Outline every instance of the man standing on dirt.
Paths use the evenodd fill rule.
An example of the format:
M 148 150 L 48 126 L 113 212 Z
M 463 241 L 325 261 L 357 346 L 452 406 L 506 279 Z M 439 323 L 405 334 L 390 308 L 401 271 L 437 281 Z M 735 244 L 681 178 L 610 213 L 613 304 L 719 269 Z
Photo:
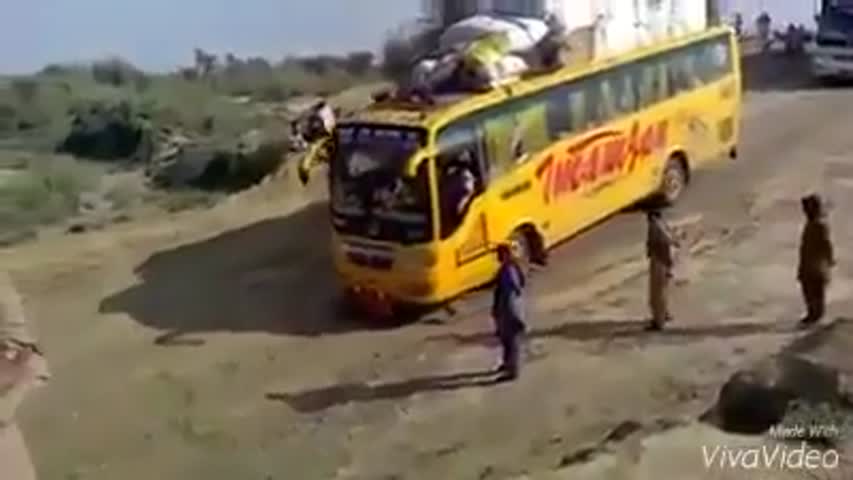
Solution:
M 0 478 L 20 480 L 36 480 L 36 474 L 23 438 L 14 421 L 15 410 L 31 388 L 47 380 L 48 376 L 46 363 L 41 353 L 28 332 L 21 300 L 8 274 L 0 269 Z
M 802 233 L 799 254 L 798 277 L 807 311 L 806 315 L 801 322 L 803 326 L 810 326 L 820 321 L 825 313 L 826 289 L 831 279 L 831 271 L 835 264 L 834 252 L 822 199 L 817 195 L 813 194 L 802 198 L 801 203 L 806 220 Z
M 492 315 L 495 322 L 496 332 L 502 348 L 502 362 L 498 369 L 500 375 L 498 381 L 513 381 L 519 376 L 520 339 L 525 330 L 523 296 L 526 285 L 526 279 L 524 271 L 514 257 L 509 244 L 502 244 L 497 247 L 497 255 L 500 265 L 496 278 L 492 310 Z
M 767 51 L 770 47 L 772 42 L 772 20 L 770 16 L 767 12 L 762 12 L 756 20 L 756 24 L 757 34 L 763 51 Z
M 662 217 L 661 210 L 653 209 L 648 212 L 647 217 L 648 223 L 646 251 L 649 262 L 649 303 L 651 314 L 651 319 L 648 329 L 652 331 L 658 331 L 663 329 L 664 325 L 672 320 L 668 304 L 669 287 L 673 274 L 675 255 L 675 250 L 678 246 L 674 235 Z

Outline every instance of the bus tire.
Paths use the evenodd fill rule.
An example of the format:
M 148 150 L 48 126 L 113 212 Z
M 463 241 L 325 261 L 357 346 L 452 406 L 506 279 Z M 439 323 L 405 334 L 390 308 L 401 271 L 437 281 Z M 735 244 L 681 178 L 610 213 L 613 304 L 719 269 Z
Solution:
M 689 180 L 689 173 L 686 159 L 683 156 L 675 155 L 668 160 L 662 176 L 662 182 L 657 196 L 661 205 L 666 206 L 670 206 L 676 203 L 682 195 L 688 184 Z

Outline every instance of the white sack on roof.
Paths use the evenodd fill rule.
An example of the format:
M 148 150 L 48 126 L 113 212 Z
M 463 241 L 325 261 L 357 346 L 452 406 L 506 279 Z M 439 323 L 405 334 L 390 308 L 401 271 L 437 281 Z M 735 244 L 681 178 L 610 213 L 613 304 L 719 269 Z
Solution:
M 487 34 L 507 33 L 510 45 L 510 52 L 514 53 L 527 51 L 535 46 L 548 33 L 549 28 L 546 22 L 538 19 L 521 17 L 486 15 L 476 15 L 454 24 L 447 28 L 440 38 L 440 46 L 442 50 L 450 49 L 455 46 L 467 44 Z

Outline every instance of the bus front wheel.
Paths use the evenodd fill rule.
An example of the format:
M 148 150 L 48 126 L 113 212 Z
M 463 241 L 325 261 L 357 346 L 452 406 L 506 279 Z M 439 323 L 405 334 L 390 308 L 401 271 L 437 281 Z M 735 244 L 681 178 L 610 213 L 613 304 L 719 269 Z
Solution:
M 673 205 L 680 198 L 687 186 L 689 179 L 689 173 L 687 167 L 686 160 L 678 156 L 674 156 L 669 159 L 663 172 L 662 183 L 657 196 L 662 204 L 668 206 Z

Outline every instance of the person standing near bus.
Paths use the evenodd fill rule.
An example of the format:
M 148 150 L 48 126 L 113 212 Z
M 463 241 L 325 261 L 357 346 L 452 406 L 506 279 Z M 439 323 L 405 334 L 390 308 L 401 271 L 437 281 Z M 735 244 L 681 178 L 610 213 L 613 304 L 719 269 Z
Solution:
M 513 381 L 519 376 L 520 347 L 521 339 L 527 328 L 524 319 L 524 304 L 523 299 L 526 286 L 526 276 L 521 266 L 514 257 L 509 244 L 502 244 L 497 247 L 497 255 L 500 266 L 496 277 L 492 310 L 492 316 L 495 322 L 497 336 L 500 342 L 502 350 L 502 360 L 498 370 L 500 374 L 498 381 Z
M 648 329 L 654 331 L 662 330 L 665 324 L 672 320 L 672 316 L 669 310 L 668 300 L 670 283 L 672 278 L 675 258 L 675 250 L 678 246 L 674 234 L 664 220 L 660 210 L 655 209 L 647 213 L 648 226 L 646 248 L 649 261 L 649 305 L 651 313 L 651 320 Z
M 756 20 L 757 35 L 761 45 L 762 51 L 766 51 L 770 48 L 772 41 L 772 20 L 770 16 L 767 12 L 762 12 Z
M 831 276 L 831 271 L 835 264 L 834 252 L 822 199 L 817 195 L 813 194 L 802 198 L 801 203 L 806 220 L 802 233 L 799 251 L 798 277 L 807 311 L 806 315 L 801 322 L 803 326 L 810 326 L 820 321 L 825 313 L 826 289 L 830 282 Z

